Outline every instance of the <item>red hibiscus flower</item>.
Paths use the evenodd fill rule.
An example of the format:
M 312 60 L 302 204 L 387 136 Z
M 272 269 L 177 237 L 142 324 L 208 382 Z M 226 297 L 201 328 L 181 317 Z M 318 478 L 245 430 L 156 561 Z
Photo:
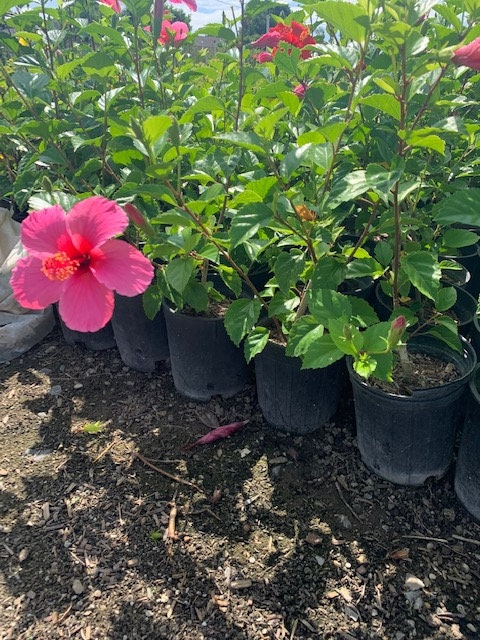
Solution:
M 252 43 L 252 47 L 271 47 L 272 51 L 271 55 L 274 56 L 281 42 L 287 43 L 301 50 L 308 45 L 312 44 L 316 44 L 316 40 L 311 36 L 308 27 L 297 22 L 293 21 L 290 25 L 285 25 L 280 23 L 269 29 L 269 31 Z M 300 56 L 304 59 L 311 57 L 310 51 L 304 50 Z

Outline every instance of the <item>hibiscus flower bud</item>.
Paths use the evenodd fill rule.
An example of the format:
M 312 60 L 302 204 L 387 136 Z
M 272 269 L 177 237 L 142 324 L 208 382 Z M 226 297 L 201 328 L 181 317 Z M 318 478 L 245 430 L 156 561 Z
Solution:
M 391 324 L 387 338 L 388 347 L 391 349 L 395 348 L 398 344 L 406 328 L 406 319 L 404 315 L 400 315 L 393 320 Z
M 262 64 L 267 62 L 271 62 L 273 59 L 273 54 L 268 52 L 261 52 L 258 54 L 254 55 L 254 57 L 258 62 Z
M 293 90 L 293 92 L 299 99 L 303 99 L 305 96 L 306 91 L 309 89 L 309 85 L 306 83 L 302 82 L 296 86 Z
M 480 37 L 478 37 L 467 45 L 462 46 L 455 50 L 451 60 L 454 64 L 466 66 L 476 70 L 480 71 Z

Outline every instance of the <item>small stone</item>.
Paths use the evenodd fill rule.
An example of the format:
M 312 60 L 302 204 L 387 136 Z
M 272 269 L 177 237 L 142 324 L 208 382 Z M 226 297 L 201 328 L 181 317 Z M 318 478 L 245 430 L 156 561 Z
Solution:
M 469 623 L 465 626 L 467 626 L 467 629 L 473 633 L 475 633 L 477 632 L 477 628 L 471 623 Z
M 138 559 L 136 558 L 130 558 L 132 559 L 128 559 L 126 564 L 127 564 L 128 567 L 134 567 L 138 565 Z
M 9 473 L 10 472 L 6 469 L 2 468 L 0 468 L 0 476 L 2 476 L 3 477 L 8 475 Z
M 74 592 L 76 595 L 80 595 L 84 592 L 84 588 L 83 584 L 80 579 L 76 578 L 75 577 L 72 584 L 72 588 Z
M 248 588 L 252 586 L 252 581 L 249 579 L 238 579 L 240 580 L 235 580 L 230 583 L 231 588 L 236 590 L 240 590 Z
M 76 382 L 73 387 L 76 390 L 83 388 L 83 384 L 79 382 Z
M 426 586 L 425 585 L 423 581 L 417 577 L 412 575 L 408 575 L 406 578 L 405 583 L 405 587 L 410 591 L 414 591 L 422 589 Z
M 93 597 L 98 599 L 99 598 L 103 595 L 102 594 L 101 590 L 98 589 L 93 592 Z
M 18 559 L 21 564 L 23 562 L 28 558 L 29 552 L 28 548 L 24 548 L 19 552 L 18 557 Z
M 54 396 L 58 396 L 61 395 L 62 391 L 62 389 L 61 385 L 53 385 L 50 390 L 50 395 Z
M 342 526 L 346 529 L 350 529 L 352 528 L 352 524 L 350 520 L 346 515 L 342 514 L 341 513 L 338 517 L 339 520 Z

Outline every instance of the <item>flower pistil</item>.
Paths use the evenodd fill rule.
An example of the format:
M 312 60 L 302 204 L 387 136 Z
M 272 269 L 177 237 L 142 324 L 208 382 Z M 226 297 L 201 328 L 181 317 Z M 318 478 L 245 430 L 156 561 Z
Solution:
M 63 281 L 68 279 L 76 272 L 80 265 L 80 260 L 72 258 L 62 251 L 60 251 L 42 261 L 42 265 L 41 269 L 44 275 L 49 279 Z

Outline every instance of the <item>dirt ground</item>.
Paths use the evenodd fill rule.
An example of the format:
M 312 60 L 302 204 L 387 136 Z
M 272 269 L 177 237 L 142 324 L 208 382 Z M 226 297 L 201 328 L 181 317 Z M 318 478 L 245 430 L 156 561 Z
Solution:
M 39 639 L 297 640 L 318 639 L 427 640 L 480 638 L 480 524 L 474 521 L 455 498 L 452 470 L 441 480 L 414 489 L 395 486 L 374 476 L 362 463 L 356 446 L 351 393 L 346 382 L 339 412 L 323 432 L 307 437 L 284 436 L 266 426 L 256 402 L 253 373 L 245 390 L 232 399 L 195 403 L 177 395 L 167 366 L 147 375 L 125 368 L 115 348 L 98 353 L 67 345 L 57 329 L 22 358 L 0 366 L 0 525 L 0 638 L 18 640 Z M 247 419 L 247 426 L 226 440 L 185 450 L 186 446 L 213 427 Z

